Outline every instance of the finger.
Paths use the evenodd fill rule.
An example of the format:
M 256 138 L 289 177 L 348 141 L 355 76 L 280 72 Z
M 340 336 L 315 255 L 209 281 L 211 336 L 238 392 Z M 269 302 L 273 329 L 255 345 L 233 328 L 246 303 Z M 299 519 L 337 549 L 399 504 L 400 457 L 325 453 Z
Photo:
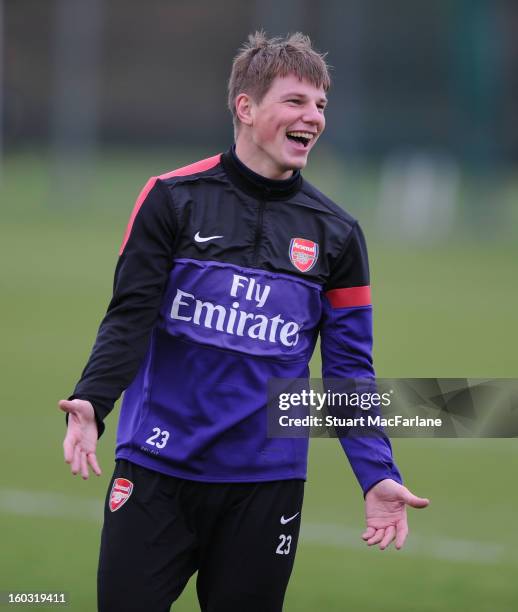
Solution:
M 100 476 L 102 472 L 97 460 L 96 455 L 95 453 L 91 452 L 87 454 L 87 459 L 89 464 L 94 472 L 97 476 Z
M 365 540 L 367 540 L 373 536 L 376 530 L 376 529 L 372 527 L 368 527 L 364 533 L 362 534 L 362 538 Z
M 84 480 L 88 479 L 89 475 L 87 460 L 86 452 L 82 451 L 80 454 L 80 465 L 81 475 Z
M 408 527 L 405 521 L 403 525 L 398 525 L 395 542 L 395 547 L 398 551 L 403 547 L 408 534 Z
M 430 504 L 430 500 L 427 498 L 421 498 L 411 493 L 408 489 L 404 488 L 403 497 L 403 501 L 408 505 L 415 508 L 425 508 Z
M 80 467 L 80 450 L 79 445 L 75 445 L 74 450 L 71 468 L 72 473 L 76 476 L 79 471 Z
M 382 540 L 385 534 L 385 529 L 378 529 L 374 535 L 366 542 L 370 546 L 377 544 Z
M 386 528 L 384 537 L 383 538 L 379 546 L 380 550 L 383 550 L 393 541 L 396 534 L 396 530 L 394 526 L 390 524 L 390 526 Z
M 66 463 L 71 464 L 72 460 L 73 460 L 74 450 L 74 446 L 75 446 L 71 438 L 67 435 L 64 440 L 63 444 L 64 452 L 64 458 Z

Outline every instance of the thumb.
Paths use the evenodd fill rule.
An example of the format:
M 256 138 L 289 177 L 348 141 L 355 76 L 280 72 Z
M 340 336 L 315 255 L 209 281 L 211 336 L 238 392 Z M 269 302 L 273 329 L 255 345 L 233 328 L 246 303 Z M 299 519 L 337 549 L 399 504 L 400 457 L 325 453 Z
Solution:
M 402 492 L 402 499 L 404 503 L 414 508 L 425 508 L 430 504 L 430 500 L 427 498 L 422 498 L 415 495 L 406 488 Z
M 64 412 L 68 413 L 72 413 L 76 412 L 78 408 L 77 401 L 78 400 L 63 400 L 65 399 L 58 401 L 58 407 Z

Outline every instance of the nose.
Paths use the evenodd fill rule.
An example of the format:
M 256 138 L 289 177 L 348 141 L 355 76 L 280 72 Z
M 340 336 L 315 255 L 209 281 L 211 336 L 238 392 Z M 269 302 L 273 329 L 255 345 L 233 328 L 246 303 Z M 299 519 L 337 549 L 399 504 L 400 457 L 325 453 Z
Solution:
M 321 109 L 315 104 L 311 104 L 306 107 L 304 114 L 302 118 L 304 122 L 308 123 L 317 127 L 319 131 L 322 131 L 325 125 L 325 118 L 323 113 Z

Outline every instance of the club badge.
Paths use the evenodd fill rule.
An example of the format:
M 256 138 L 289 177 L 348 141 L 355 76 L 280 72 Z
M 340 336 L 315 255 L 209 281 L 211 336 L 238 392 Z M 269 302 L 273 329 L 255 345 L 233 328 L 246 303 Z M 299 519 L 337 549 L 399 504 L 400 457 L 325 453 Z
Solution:
M 109 499 L 109 507 L 112 512 L 114 512 L 122 507 L 129 498 L 133 490 L 134 486 L 132 482 L 124 478 L 116 478 L 113 483 Z
M 302 238 L 292 238 L 290 244 L 289 255 L 292 263 L 300 272 L 307 272 L 312 269 L 316 262 L 318 257 L 318 243 Z

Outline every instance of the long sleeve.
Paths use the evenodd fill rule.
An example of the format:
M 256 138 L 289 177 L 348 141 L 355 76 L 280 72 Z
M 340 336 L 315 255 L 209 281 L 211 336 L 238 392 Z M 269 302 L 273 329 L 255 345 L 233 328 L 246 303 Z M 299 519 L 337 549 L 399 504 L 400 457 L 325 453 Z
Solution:
M 132 381 L 148 348 L 151 332 L 156 322 L 165 285 L 172 265 L 176 224 L 170 195 L 161 180 L 153 177 L 146 184 L 137 200 L 126 231 L 115 273 L 113 295 L 106 314 L 101 324 L 89 359 L 71 398 L 86 399 L 93 404 L 100 436 L 104 429 L 103 420 L 112 409 L 115 402 Z
M 367 252 L 364 238 L 359 226 L 355 223 L 349 235 L 343 251 L 333 270 L 322 296 L 321 345 L 322 367 L 323 379 L 336 378 L 361 379 L 374 380 L 375 376 L 372 360 L 372 313 Z M 370 436 L 351 430 L 348 436 L 339 439 L 364 494 L 379 481 L 389 477 L 401 483 L 401 476 L 393 460 L 390 441 L 383 431 L 376 431 L 376 436 Z

